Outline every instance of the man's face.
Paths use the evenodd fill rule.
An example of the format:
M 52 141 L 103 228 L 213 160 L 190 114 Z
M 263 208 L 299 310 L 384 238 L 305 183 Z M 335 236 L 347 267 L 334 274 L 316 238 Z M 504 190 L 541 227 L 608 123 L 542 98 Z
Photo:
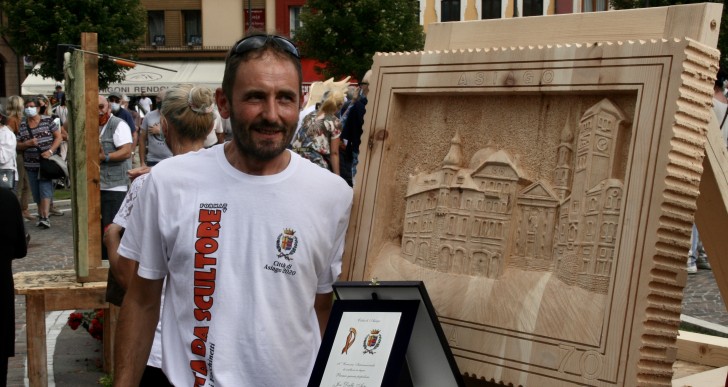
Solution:
M 221 89 L 217 90 L 216 97 L 221 116 L 230 119 L 235 143 L 245 157 L 260 161 L 269 161 L 282 154 L 291 140 L 297 125 L 300 100 L 299 80 L 294 64 L 287 60 L 268 53 L 262 57 L 241 63 L 237 70 L 235 82 L 230 101 Z
M 103 116 L 109 113 L 109 105 L 106 99 L 100 96 L 99 97 L 98 101 L 99 112 L 99 116 Z

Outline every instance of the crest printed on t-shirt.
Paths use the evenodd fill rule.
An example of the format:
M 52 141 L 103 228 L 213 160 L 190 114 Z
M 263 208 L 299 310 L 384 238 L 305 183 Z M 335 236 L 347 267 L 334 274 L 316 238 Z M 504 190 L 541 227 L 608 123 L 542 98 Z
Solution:
M 294 235 L 296 231 L 287 227 L 278 237 L 276 243 L 276 247 L 279 254 L 276 256 L 279 258 L 283 257 L 287 260 L 292 260 L 291 255 L 293 255 L 296 251 L 298 243 L 298 238 Z

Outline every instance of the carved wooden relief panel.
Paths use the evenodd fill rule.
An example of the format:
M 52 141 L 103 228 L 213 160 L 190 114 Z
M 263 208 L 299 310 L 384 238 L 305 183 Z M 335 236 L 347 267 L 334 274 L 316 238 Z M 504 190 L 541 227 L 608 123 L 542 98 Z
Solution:
M 343 274 L 354 280 L 424 280 L 462 372 L 489 380 L 527 386 L 558 386 L 669 385 L 679 318 L 686 258 L 708 120 L 717 52 L 689 40 L 663 40 L 601 44 L 376 55 L 364 136 L 370 146 L 362 151 Z

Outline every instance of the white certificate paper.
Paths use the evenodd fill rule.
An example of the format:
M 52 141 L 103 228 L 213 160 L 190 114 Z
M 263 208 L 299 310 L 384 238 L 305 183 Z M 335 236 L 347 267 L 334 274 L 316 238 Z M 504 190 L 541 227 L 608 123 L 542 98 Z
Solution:
M 325 387 L 380 387 L 382 382 L 401 316 L 401 312 L 343 312 L 332 348 L 328 359 L 320 386 Z

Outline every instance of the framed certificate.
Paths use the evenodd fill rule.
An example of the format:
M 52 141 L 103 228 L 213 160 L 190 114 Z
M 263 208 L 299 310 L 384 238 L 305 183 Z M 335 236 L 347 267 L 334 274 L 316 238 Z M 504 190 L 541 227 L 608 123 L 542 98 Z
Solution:
M 465 387 L 464 381 L 442 328 L 424 283 L 420 281 L 387 281 L 365 282 L 348 281 L 335 283 L 333 287 L 337 302 L 353 300 L 416 300 L 419 305 L 406 355 L 407 374 L 403 379 L 411 380 L 410 386 Z M 398 383 L 397 386 L 404 387 L 407 383 Z
M 373 300 L 337 300 L 334 304 L 308 386 L 324 386 L 328 387 L 347 386 L 396 386 L 402 372 L 406 371 L 405 358 L 419 304 L 417 300 Z

